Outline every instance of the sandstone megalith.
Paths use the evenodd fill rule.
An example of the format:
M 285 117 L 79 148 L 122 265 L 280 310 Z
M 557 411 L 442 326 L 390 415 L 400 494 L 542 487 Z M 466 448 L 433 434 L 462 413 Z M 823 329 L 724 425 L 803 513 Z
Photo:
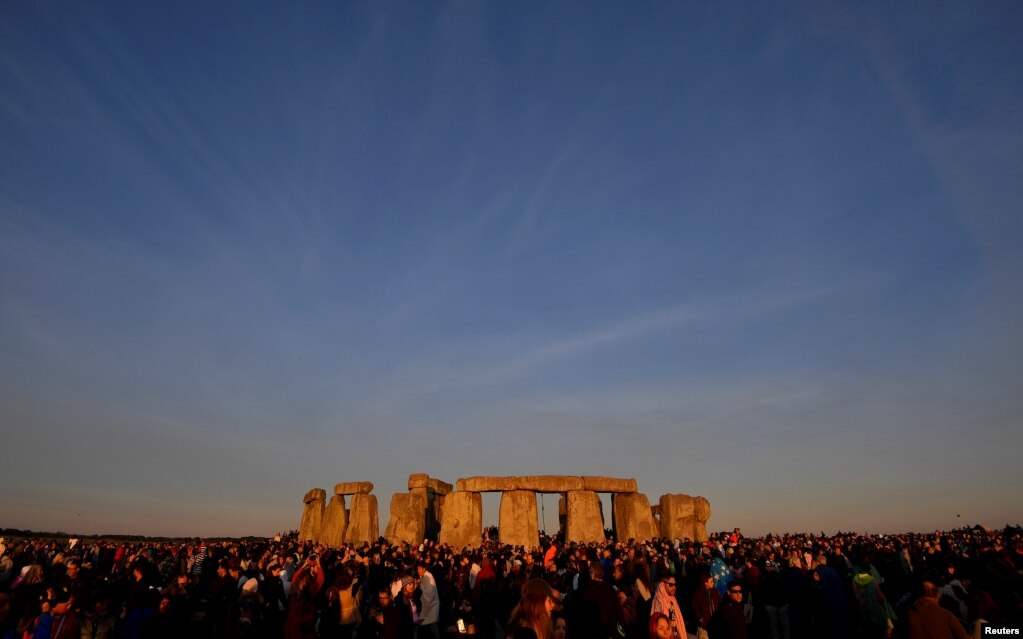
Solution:
M 619 541 L 625 541 L 629 539 L 647 540 L 659 537 L 659 526 L 653 516 L 649 500 L 645 494 L 639 493 L 620 493 L 612 495 L 613 507 L 614 525 Z
M 482 499 L 480 494 L 476 492 L 454 491 L 445 496 L 439 534 L 439 543 L 448 544 L 457 550 L 466 547 L 477 547 L 481 544 L 482 524 Z
M 481 476 L 476 477 L 460 478 L 456 481 L 456 491 L 463 492 L 494 492 L 518 490 L 518 477 L 512 476 L 501 477 Z
M 612 493 L 611 518 L 619 540 L 661 537 L 706 541 L 711 508 L 708 499 L 681 494 L 666 494 L 654 505 L 638 491 L 636 479 L 598 476 L 562 475 L 484 476 L 458 478 L 455 487 L 425 473 L 409 474 L 408 493 L 397 493 L 392 497 L 385 535 L 392 543 L 403 541 L 417 543 L 423 539 L 435 540 L 460 547 L 477 546 L 482 530 L 481 492 L 501 492 L 500 536 L 507 544 L 533 546 L 538 545 L 536 494 L 559 494 L 558 517 L 560 530 L 568 541 L 598 542 L 604 539 L 604 514 L 598 493 Z M 310 489 L 303 498 L 303 510 L 298 539 L 334 545 L 375 541 L 379 535 L 378 508 L 372 482 L 342 482 L 335 485 L 332 499 L 326 503 L 327 492 L 320 488 Z
M 426 494 L 410 493 L 394 493 L 390 503 L 390 517 L 385 532 L 385 537 L 392 545 L 401 543 L 403 541 L 411 543 L 421 543 L 425 538 L 425 528 L 427 513 L 427 498 Z
M 525 490 L 542 493 L 564 493 L 572 491 L 619 492 L 633 493 L 638 491 L 636 480 L 595 476 L 549 475 L 534 475 L 530 476 L 480 476 L 457 479 L 456 490 L 474 492 L 503 492 L 519 490 Z
M 374 485 L 370 482 L 342 482 L 335 485 L 334 490 L 334 495 L 343 495 L 368 494 L 372 492 Z
M 581 478 L 583 482 L 583 486 L 582 490 L 597 492 L 624 493 L 636 493 L 638 490 L 637 481 L 631 478 L 627 479 L 613 478 L 598 476 L 585 476 Z
M 303 498 L 304 507 L 299 529 L 299 541 L 319 541 L 323 515 L 325 507 L 326 490 L 319 488 L 315 488 L 308 491 Z
M 712 513 L 709 501 L 705 497 L 699 496 L 694 499 L 694 517 L 695 521 L 694 528 L 694 541 L 703 542 L 707 541 L 709 538 L 706 525 Z
M 503 492 L 500 505 L 499 528 L 500 543 L 515 546 L 535 547 L 539 546 L 538 517 L 536 502 L 536 493 L 524 490 Z
M 445 496 L 453 491 L 453 486 L 449 483 L 440 480 L 435 478 L 430 478 L 428 481 L 427 488 L 438 495 Z
M 376 495 L 359 493 L 352 496 L 349 514 L 349 521 L 344 537 L 345 544 L 353 545 L 375 541 L 379 536 L 378 507 Z
M 347 513 L 344 495 L 335 494 L 328 503 L 323 514 L 319 538 L 320 542 L 329 546 L 336 547 L 343 545 L 344 535 L 347 525 Z
M 518 477 L 517 489 L 543 493 L 560 493 L 567 492 L 571 490 L 584 490 L 584 479 L 580 476 L 542 475 L 536 476 L 524 476 Z
M 588 543 L 593 542 L 601 542 L 605 539 L 601 503 L 597 493 L 590 491 L 568 491 L 566 495 L 566 540 L 571 541 Z
M 660 524 L 661 536 L 670 539 L 686 539 L 695 540 L 695 505 L 694 500 L 690 495 L 682 494 L 667 494 L 660 497 L 660 509 L 661 513 Z

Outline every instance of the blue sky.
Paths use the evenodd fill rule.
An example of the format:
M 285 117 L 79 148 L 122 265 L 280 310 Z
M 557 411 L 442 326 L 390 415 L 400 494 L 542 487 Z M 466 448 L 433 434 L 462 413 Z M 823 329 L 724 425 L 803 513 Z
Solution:
M 414 471 L 450 480 L 477 474 L 599 474 L 636 477 L 652 501 L 668 491 L 704 495 L 713 503 L 712 529 L 894 531 L 1023 521 L 1023 216 L 1023 48 L 1017 39 L 1023 13 L 1017 3 L 745 6 L 678 3 L 323 3 L 297 8 L 256 4 L 137 6 L 17 1 L 0 7 L 0 527 L 180 535 L 265 534 L 297 527 L 305 490 L 342 481 L 373 481 L 385 525 L 388 501 Z

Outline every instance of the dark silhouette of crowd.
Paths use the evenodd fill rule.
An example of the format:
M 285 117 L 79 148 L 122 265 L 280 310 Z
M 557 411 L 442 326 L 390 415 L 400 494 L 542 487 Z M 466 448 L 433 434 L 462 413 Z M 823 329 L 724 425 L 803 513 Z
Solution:
M 982 623 L 1019 629 L 1023 591 L 1023 529 L 1012 527 L 993 531 L 978 527 L 926 534 L 789 534 L 747 539 L 739 530 L 714 535 L 704 544 L 687 540 L 613 541 L 597 544 L 568 543 L 543 536 L 537 548 L 511 547 L 486 538 L 478 548 L 457 549 L 433 543 L 392 545 L 383 540 L 339 549 L 299 541 L 294 533 L 260 541 L 136 543 L 6 538 L 0 545 L 0 639 L 206 639 L 423 639 L 475 635 L 474 639 L 809 639 L 940 638 L 981 636 Z

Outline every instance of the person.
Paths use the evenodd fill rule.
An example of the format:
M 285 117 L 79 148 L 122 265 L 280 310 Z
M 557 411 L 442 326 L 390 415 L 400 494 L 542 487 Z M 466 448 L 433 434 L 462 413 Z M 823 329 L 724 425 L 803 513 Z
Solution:
M 482 558 L 480 568 L 474 578 L 470 571 L 470 580 L 472 584 L 472 606 L 477 625 L 477 630 L 483 639 L 493 639 L 495 635 L 495 619 L 497 603 L 497 578 L 491 558 L 487 555 Z
M 884 639 L 891 634 L 892 622 L 888 604 L 878 583 L 879 578 L 871 565 L 869 569 L 861 569 L 852 576 L 853 592 L 858 610 L 864 636 L 870 639 Z M 866 565 L 861 562 L 861 566 Z
M 677 584 L 675 576 L 668 574 L 658 583 L 651 607 L 651 616 L 657 613 L 661 613 L 668 617 L 672 631 L 672 638 L 677 639 L 686 639 L 687 635 L 683 618 L 676 598 Z
M 554 611 L 551 613 L 552 629 L 552 639 L 566 639 L 568 630 L 567 625 L 567 619 L 562 611 Z
M 120 630 L 120 635 L 126 639 L 139 639 L 146 619 L 157 612 L 159 601 L 159 591 L 150 581 L 150 563 L 142 557 L 136 559 L 131 571 L 134 581 L 130 595 L 124 607 L 123 621 Z
M 429 570 L 426 562 L 421 560 L 417 565 L 417 571 L 419 578 L 421 594 L 421 610 L 420 614 L 421 618 L 417 639 L 438 639 L 439 635 L 440 603 L 436 580 Z
M 953 613 L 939 605 L 939 589 L 935 583 L 925 579 L 922 585 L 923 595 L 917 599 L 907 613 L 907 617 L 910 639 L 968 639 L 969 636 Z
M 141 635 L 143 639 L 173 639 L 182 636 L 182 630 L 175 618 L 173 607 L 173 599 L 171 595 L 161 594 L 156 613 L 146 618 L 143 623 Z
M 11 594 L 7 589 L 5 583 L 0 582 L 0 639 L 15 639 L 17 636 L 17 620 L 15 617 Z
M 649 624 L 648 639 L 672 639 L 673 634 L 672 625 L 667 615 L 658 611 L 650 616 Z
M 361 622 L 360 603 L 360 598 L 356 588 L 358 581 L 347 568 L 341 571 L 341 579 L 337 582 L 338 589 L 336 593 L 339 604 L 339 630 L 338 635 L 339 639 L 351 639 L 357 626 Z
M 762 570 L 763 577 L 761 587 L 763 608 L 767 618 L 771 639 L 791 639 L 792 635 L 791 629 L 789 603 L 790 595 L 787 580 L 774 551 L 770 551 L 763 563 Z
M 811 576 L 816 592 L 816 614 L 819 631 L 824 635 L 838 639 L 846 639 L 850 636 L 849 627 L 849 602 L 841 578 L 833 567 L 829 566 L 823 553 L 818 556 Z
M 398 596 L 395 600 L 395 605 L 398 611 L 399 624 L 398 639 L 415 639 L 416 629 L 421 620 L 418 610 L 413 598 L 416 588 L 415 581 L 410 575 L 402 578 Z
M 698 639 L 707 639 L 707 632 L 712 616 L 722 603 L 722 598 L 715 588 L 713 576 L 708 572 L 703 572 L 700 578 L 701 587 L 697 589 L 693 596 L 692 607 L 696 619 L 697 627 L 696 635 Z
M 80 626 L 80 639 L 114 639 L 118 625 L 118 619 L 111 610 L 111 597 L 106 594 L 101 594 L 94 600 L 92 610 L 84 613 Z
M 389 585 L 385 584 L 377 590 L 377 606 L 370 611 L 371 624 L 367 624 L 367 636 L 376 639 L 398 639 L 400 622 L 398 610 L 394 604 Z
M 517 629 L 527 629 L 536 634 L 537 639 L 550 639 L 553 634 L 553 626 L 550 620 L 550 614 L 558 601 L 558 597 L 548 583 L 539 579 L 530 579 L 523 588 L 522 596 L 513 610 L 507 624 L 507 635 L 514 635 Z
M 78 639 L 80 626 L 73 605 L 73 601 L 70 594 L 58 588 L 53 591 L 53 600 L 51 610 L 52 620 L 50 632 L 47 639 Z
M 282 632 L 284 615 L 288 598 L 285 592 L 282 576 L 282 567 L 278 559 L 272 559 L 267 565 L 264 577 L 259 586 L 259 591 L 263 598 L 265 608 L 264 615 L 267 632 L 270 636 L 280 636 Z
M 748 635 L 747 621 L 744 613 L 742 601 L 743 597 L 743 592 L 741 584 L 734 582 L 728 586 L 727 597 L 717 609 L 711 618 L 708 628 L 709 639 L 747 639 Z
M 604 580 L 604 567 L 601 561 L 594 560 L 589 562 L 589 571 L 590 579 L 572 596 L 574 616 L 572 622 L 576 635 L 580 639 L 606 639 L 617 633 L 621 619 L 621 607 L 618 597 L 611 587 Z M 682 638 L 686 637 L 683 630 Z
M 292 580 L 289 599 L 289 605 L 284 624 L 284 639 L 316 639 L 316 602 L 317 596 L 324 583 L 325 577 L 318 555 L 314 553 L 308 557 L 301 567 L 296 571 Z

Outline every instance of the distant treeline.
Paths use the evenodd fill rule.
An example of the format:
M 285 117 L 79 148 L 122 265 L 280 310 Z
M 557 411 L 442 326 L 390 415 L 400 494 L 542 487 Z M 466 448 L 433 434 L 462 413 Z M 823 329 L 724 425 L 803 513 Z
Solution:
M 61 532 L 34 531 L 8 528 L 0 528 L 0 536 L 12 538 L 29 539 L 43 539 L 66 540 L 74 538 L 91 541 L 106 541 L 134 543 L 139 542 L 158 542 L 197 543 L 201 540 L 218 542 L 223 541 L 263 541 L 265 537 L 256 536 L 236 537 L 153 537 L 142 535 L 110 534 L 94 534 L 90 535 Z

